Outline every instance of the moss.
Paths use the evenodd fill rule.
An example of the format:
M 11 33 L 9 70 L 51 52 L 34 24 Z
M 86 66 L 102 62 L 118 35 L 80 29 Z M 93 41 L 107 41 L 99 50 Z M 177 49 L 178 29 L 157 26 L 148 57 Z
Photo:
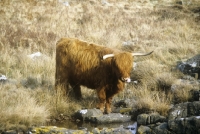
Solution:
M 120 113 L 124 114 L 122 113 L 128 113 L 132 111 L 132 108 L 122 108 L 120 109 Z
M 42 127 L 37 127 L 33 128 L 31 132 L 34 134 L 63 134 L 67 133 L 76 134 L 86 134 L 86 133 L 88 134 L 88 132 L 84 130 L 72 130 L 60 127 L 52 126 L 40 126 Z

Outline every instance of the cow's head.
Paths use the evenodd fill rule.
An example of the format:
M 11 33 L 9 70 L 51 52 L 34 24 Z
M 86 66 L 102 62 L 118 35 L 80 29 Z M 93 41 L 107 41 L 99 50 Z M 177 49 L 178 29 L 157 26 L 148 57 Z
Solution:
M 119 79 L 124 82 L 131 82 L 130 75 L 130 73 L 133 67 L 133 57 L 136 56 L 144 56 L 149 55 L 154 51 L 147 53 L 146 54 L 140 53 L 135 53 L 123 52 L 116 54 L 107 54 L 103 56 L 103 58 L 104 60 L 108 58 L 114 58 L 112 59 L 114 66 L 115 67 L 113 67 L 116 74 Z

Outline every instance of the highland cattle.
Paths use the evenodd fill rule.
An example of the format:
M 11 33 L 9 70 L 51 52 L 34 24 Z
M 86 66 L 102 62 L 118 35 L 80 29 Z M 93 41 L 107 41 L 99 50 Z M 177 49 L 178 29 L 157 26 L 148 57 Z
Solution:
M 72 87 L 76 98 L 78 99 L 82 98 L 81 89 L 80 85 L 87 87 L 91 89 L 96 89 L 98 98 L 99 98 L 99 102 L 97 106 L 100 110 L 106 113 L 111 113 L 111 102 L 114 95 L 118 93 L 124 89 L 125 82 L 131 82 L 130 73 L 133 67 L 133 56 L 141 55 L 145 56 L 150 54 L 154 51 L 144 54 L 140 53 L 132 53 L 120 50 L 113 49 L 103 46 L 85 42 L 77 39 L 71 38 L 61 38 L 56 45 L 56 65 L 55 86 L 61 85 L 66 92 L 68 92 L 68 83 Z

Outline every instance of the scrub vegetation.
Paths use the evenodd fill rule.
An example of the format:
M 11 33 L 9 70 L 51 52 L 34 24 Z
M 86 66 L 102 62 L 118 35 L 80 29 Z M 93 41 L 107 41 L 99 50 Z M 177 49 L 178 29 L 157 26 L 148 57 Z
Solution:
M 43 125 L 52 119 L 54 119 L 61 115 L 69 116 L 74 112 L 82 108 L 92 108 L 96 107 L 97 97 L 94 90 L 90 90 L 84 87 L 82 89 L 84 99 L 80 102 L 68 97 L 70 96 L 63 97 L 61 93 L 56 94 L 54 90 L 55 72 L 55 43 L 62 37 L 72 37 L 97 44 L 133 52 L 147 52 L 155 50 L 152 55 L 145 57 L 135 57 L 136 66 L 131 75 L 133 80 L 137 80 L 137 84 L 132 83 L 128 84 L 123 92 L 115 96 L 114 101 L 130 98 L 134 99 L 133 110 L 140 112 L 151 111 L 159 112 L 162 115 L 166 115 L 172 104 L 183 102 L 191 100 L 190 89 L 196 90 L 200 87 L 186 83 L 179 82 L 183 75 L 175 69 L 178 61 L 190 58 L 200 53 L 200 18 L 199 14 L 200 4 L 197 0 L 186 0 L 182 1 L 172 0 L 110 0 L 106 2 L 91 0 L 69 0 L 68 2 L 60 0 L 0 0 L 0 74 L 7 76 L 8 82 L 0 82 L 0 130 L 15 129 L 23 129 L 35 125 Z M 31 59 L 28 55 L 36 52 L 40 52 L 46 57 Z M 176 86 L 176 90 L 172 90 L 171 86 Z

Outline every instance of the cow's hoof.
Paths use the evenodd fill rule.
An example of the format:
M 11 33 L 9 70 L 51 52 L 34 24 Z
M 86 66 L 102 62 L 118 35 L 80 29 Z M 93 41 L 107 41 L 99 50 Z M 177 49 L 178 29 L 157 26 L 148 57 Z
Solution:
M 102 111 L 103 114 L 104 112 L 104 108 L 96 107 L 98 109 Z
M 106 109 L 105 112 L 105 114 L 108 114 L 112 112 L 111 109 Z

